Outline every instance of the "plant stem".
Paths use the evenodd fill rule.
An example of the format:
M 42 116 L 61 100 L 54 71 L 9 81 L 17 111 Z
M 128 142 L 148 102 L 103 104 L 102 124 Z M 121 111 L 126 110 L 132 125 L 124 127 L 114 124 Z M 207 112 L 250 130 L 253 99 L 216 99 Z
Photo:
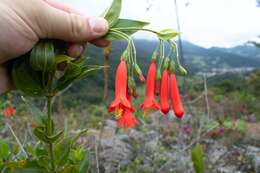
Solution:
M 134 27 L 127 27 L 125 28 L 112 28 L 114 29 L 124 31 L 140 31 L 140 30 L 149 32 L 153 33 L 157 35 L 160 33 L 151 29 L 144 28 Z
M 50 136 L 54 135 L 53 134 L 53 125 L 52 121 L 53 123 L 52 116 L 52 97 L 47 97 L 47 100 L 48 114 L 47 131 L 47 134 Z M 49 146 L 48 145 L 49 149 L 49 154 L 51 165 L 51 173 L 55 173 L 54 155 L 53 148 L 53 144 L 51 143 L 48 144 Z

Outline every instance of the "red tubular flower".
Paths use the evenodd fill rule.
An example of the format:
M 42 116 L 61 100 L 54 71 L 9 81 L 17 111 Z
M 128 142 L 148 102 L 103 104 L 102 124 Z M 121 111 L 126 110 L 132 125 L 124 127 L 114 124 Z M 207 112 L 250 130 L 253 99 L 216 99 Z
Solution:
M 145 100 L 140 106 L 141 109 L 144 109 L 146 115 L 153 107 L 155 110 L 159 110 L 160 108 L 160 107 L 157 101 L 156 102 L 154 91 L 155 93 L 155 88 L 156 70 L 156 63 L 157 62 L 153 61 L 150 66 L 148 72 L 146 84 L 146 98 Z
M 136 126 L 137 123 L 138 125 L 138 122 L 134 115 L 132 111 L 128 109 L 125 109 L 125 110 L 122 116 L 118 122 L 118 128 L 120 128 L 124 127 L 128 129 L 128 128 L 132 128 Z
M 172 72 L 172 74 L 170 74 L 170 96 L 173 108 L 174 111 L 177 118 L 182 118 L 184 114 L 184 110 L 182 102 L 180 97 L 179 92 L 177 81 L 175 76 Z
M 161 87 L 160 95 L 161 111 L 165 114 L 166 114 L 170 111 L 169 98 L 168 99 L 169 93 L 168 95 L 169 87 L 168 77 L 168 73 L 167 69 L 164 69 L 162 76 Z
M 124 109 L 129 108 L 127 109 L 132 109 L 131 103 L 127 99 L 126 92 L 127 94 L 127 68 L 126 61 L 122 60 L 121 61 L 117 69 L 115 83 L 115 98 L 113 102 L 111 104 L 108 109 L 109 112 L 111 112 L 115 111 L 115 114 L 117 118 L 120 118 L 122 115 L 124 111 Z
M 9 107 L 7 107 L 3 112 L 4 117 L 8 118 L 9 117 L 13 116 L 16 112 L 16 108 L 11 106 Z
M 133 113 L 134 113 L 134 108 L 130 109 L 126 108 L 123 113 L 123 114 L 119 120 L 118 123 L 118 128 L 120 128 L 125 127 L 126 129 L 135 127 L 138 123 L 138 122 Z M 129 102 L 131 103 L 131 96 L 128 92 L 126 95 Z

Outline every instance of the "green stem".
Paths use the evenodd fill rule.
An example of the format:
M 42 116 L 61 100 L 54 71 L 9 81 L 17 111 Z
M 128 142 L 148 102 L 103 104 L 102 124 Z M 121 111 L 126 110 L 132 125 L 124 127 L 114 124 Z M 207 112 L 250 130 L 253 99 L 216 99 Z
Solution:
M 160 70 L 162 67 L 162 65 L 165 53 L 164 43 L 163 40 L 160 39 L 160 52 L 159 65 Z
M 125 28 L 112 28 L 114 29 L 124 31 L 138 31 L 142 30 L 143 31 L 147 31 L 153 33 L 157 35 L 160 33 L 151 29 L 144 28 L 132 27 L 127 27 Z
M 47 134 L 50 136 L 54 135 L 53 134 L 54 126 L 53 128 L 52 112 L 52 97 L 50 96 L 51 97 L 47 97 L 47 101 L 48 113 L 47 130 Z M 54 155 L 53 146 L 53 144 L 51 143 L 48 144 L 49 146 L 48 145 L 49 149 L 49 154 L 51 165 L 51 173 L 55 173 Z
M 177 46 L 178 45 L 174 42 L 169 40 L 169 42 L 168 40 L 169 44 L 171 44 L 174 49 L 176 53 L 176 57 L 177 65 L 178 65 L 182 64 L 180 62 L 179 56 L 179 52 Z

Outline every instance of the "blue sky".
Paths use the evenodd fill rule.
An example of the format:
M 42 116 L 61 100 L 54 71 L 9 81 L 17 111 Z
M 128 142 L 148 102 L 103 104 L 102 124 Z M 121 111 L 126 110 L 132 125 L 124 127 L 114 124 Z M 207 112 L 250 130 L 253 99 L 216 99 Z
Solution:
M 255 40 L 260 33 L 260 8 L 257 8 L 255 0 L 178 0 L 179 11 L 180 15 L 182 36 L 186 40 L 204 47 L 218 46 L 221 47 L 230 47 L 247 42 L 249 40 Z M 176 24 L 176 20 L 174 8 L 174 0 L 123 0 L 122 18 L 143 20 L 151 22 L 150 28 L 158 29 L 167 28 L 172 28 L 177 29 Z M 112 0 L 58 0 L 69 4 L 83 13 L 88 15 L 97 16 L 103 12 L 110 4 Z M 136 35 L 139 38 L 143 38 L 154 39 L 152 35 L 143 32 Z

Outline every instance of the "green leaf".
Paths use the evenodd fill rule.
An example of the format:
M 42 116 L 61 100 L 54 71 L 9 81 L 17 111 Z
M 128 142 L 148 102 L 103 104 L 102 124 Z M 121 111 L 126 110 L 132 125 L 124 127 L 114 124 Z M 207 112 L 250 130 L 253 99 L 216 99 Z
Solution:
M 225 120 L 223 124 L 224 127 L 228 129 L 232 128 L 233 126 L 233 122 L 230 120 Z
M 140 21 L 125 19 L 118 19 L 117 23 L 113 26 L 113 29 L 122 32 L 127 35 L 130 36 L 137 32 L 139 30 L 128 30 L 126 29 L 133 28 L 139 28 L 141 29 L 149 24 L 148 22 Z M 104 38 L 104 39 L 112 41 L 119 40 L 123 39 L 123 38 L 112 32 L 109 32 Z
M 45 169 L 37 168 L 26 168 L 22 169 L 16 169 L 11 172 L 13 173 L 46 173 L 46 170 Z
M 114 26 L 116 24 L 121 12 L 121 8 L 122 2 L 121 0 L 113 0 L 113 1 L 109 9 L 107 10 L 106 11 L 103 16 L 107 21 L 108 21 L 109 25 L 110 28 Z
M 181 65 L 176 65 L 178 66 L 177 69 L 178 73 L 176 74 L 179 74 L 181 76 L 186 76 L 188 73 L 186 69 Z
M 164 29 L 162 30 L 157 34 L 160 39 L 164 40 L 168 40 L 172 39 L 180 34 L 172 29 Z
M 55 163 L 61 167 L 65 165 L 67 163 L 68 159 L 71 149 L 71 139 L 69 138 L 65 138 L 55 145 L 55 150 L 54 148 L 55 156 Z
M 48 136 L 44 133 L 46 132 L 41 129 L 43 128 L 38 128 L 40 127 L 36 128 L 35 127 L 34 132 L 35 136 L 42 141 L 46 143 L 53 143 L 55 142 L 62 136 L 63 132 L 64 131 L 61 131 L 56 134 L 52 136 Z
M 39 73 L 34 71 L 29 65 L 26 60 L 28 58 L 24 57 L 17 60 L 15 61 L 13 65 L 12 72 L 12 78 L 15 85 L 17 89 L 21 91 L 27 95 L 37 97 L 44 96 L 45 94 L 45 92 L 42 86 L 42 80 Z
M 37 127 L 38 128 L 35 128 L 33 132 L 36 137 L 40 140 L 46 143 L 49 143 L 49 140 L 45 134 L 45 133 L 41 128 Z
M 66 55 L 58 55 L 56 56 L 55 57 L 55 61 L 56 65 L 61 63 L 64 62 L 70 62 L 74 60 L 75 59 L 71 57 Z
M 192 159 L 194 168 L 196 173 L 204 173 L 205 171 L 204 159 L 204 155 L 203 146 L 201 144 L 197 144 L 192 150 Z
M 63 76 L 59 79 L 58 79 L 55 90 L 58 91 L 60 91 L 66 88 L 70 85 L 72 84 L 72 82 L 76 80 L 82 73 L 82 67 L 81 67 L 78 65 L 74 63 L 70 62 L 67 67 Z
M 30 55 L 30 64 L 33 69 L 37 71 L 48 72 L 53 71 L 55 68 L 55 54 L 53 42 L 50 40 L 40 40 L 33 48 Z
M 74 143 L 75 146 L 76 141 L 83 135 L 88 131 L 88 129 L 84 129 L 82 130 L 77 133 L 76 133 L 74 137 L 72 137 L 72 147 Z
M 236 123 L 236 129 L 242 132 L 246 132 L 247 128 L 247 123 L 243 120 L 238 120 Z
M 48 156 L 42 156 L 38 157 L 38 158 L 37 162 L 39 166 L 43 167 L 48 168 L 48 166 L 50 162 L 50 160 Z
M 37 157 L 48 156 L 48 151 L 44 148 L 42 148 L 38 146 L 36 146 L 35 151 L 35 153 Z
M 98 66 L 90 68 L 86 67 L 82 72 L 81 75 L 78 76 L 77 80 L 79 80 L 87 77 L 94 74 L 98 71 L 105 68 L 103 67 L 105 66 Z
M 79 173 L 88 173 L 90 170 L 90 153 L 86 151 L 85 154 L 85 156 L 80 165 Z
M 61 131 L 56 134 L 52 136 L 47 136 L 51 144 L 52 143 L 53 143 L 57 141 L 58 139 L 59 141 L 59 138 L 63 135 L 63 131 Z
M 125 39 L 114 32 L 109 32 L 104 38 L 105 40 L 112 41 L 120 40 Z
M 0 159 L 7 159 L 9 154 L 9 146 L 7 141 L 0 139 Z
M 73 63 L 79 66 L 84 66 L 82 65 L 86 64 L 86 60 L 90 57 L 86 57 L 82 56 L 81 57 L 73 61 Z
M 112 27 L 116 29 L 119 28 L 132 28 L 130 27 L 134 28 L 132 27 L 137 28 L 142 28 L 150 24 L 149 22 L 141 21 L 126 19 L 118 19 L 117 23 Z M 132 31 L 131 31 L 129 32 L 134 32 Z
M 72 165 L 68 165 L 66 166 L 60 171 L 57 173 L 78 173 L 78 166 Z
M 85 155 L 84 150 L 82 147 L 80 147 L 74 150 L 73 151 L 73 156 L 76 160 L 77 161 L 82 161 L 84 158 L 84 153 Z
M 33 104 L 29 103 L 28 99 L 27 101 L 23 96 L 22 99 L 28 107 L 31 113 L 33 119 L 37 124 L 38 126 L 45 127 L 47 120 L 47 119 L 44 113 L 38 108 Z

